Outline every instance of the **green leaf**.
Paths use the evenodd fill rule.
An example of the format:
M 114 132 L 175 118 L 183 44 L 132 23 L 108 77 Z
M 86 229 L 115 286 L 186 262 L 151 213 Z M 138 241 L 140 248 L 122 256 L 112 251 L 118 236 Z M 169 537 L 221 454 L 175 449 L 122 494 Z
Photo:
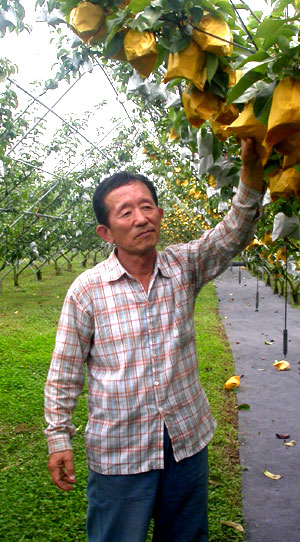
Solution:
M 227 98 L 227 103 L 232 103 L 238 99 L 244 92 L 256 82 L 261 79 L 262 79 L 264 74 L 258 71 L 253 70 L 246 73 L 240 80 L 229 92 Z
M 142 32 L 143 31 L 148 29 L 152 29 L 152 28 L 160 17 L 161 16 L 161 12 L 150 6 L 144 10 L 144 12 L 139 15 L 135 18 L 134 23 L 130 25 L 132 29 L 136 29 Z
M 173 41 L 170 46 L 170 53 L 172 53 L 179 52 L 183 50 L 188 46 L 190 42 L 190 39 L 187 35 L 186 37 L 182 37 L 178 39 Z
M 273 34 L 268 35 L 264 42 L 263 47 L 265 50 L 269 48 L 274 44 L 275 44 L 280 34 L 281 35 L 285 36 L 290 39 L 298 33 L 298 28 L 294 25 L 286 25 L 278 30 L 278 31 L 273 33 Z
M 220 0 L 215 2 L 214 1 L 214 6 L 219 8 L 218 13 L 219 15 L 221 11 L 222 12 L 229 14 L 231 17 L 235 19 L 236 17 L 234 9 L 232 7 L 227 0 Z
M 202 18 L 203 14 L 203 10 L 200 6 L 197 6 L 190 8 L 190 10 L 189 10 L 194 24 L 198 24 Z
M 146 7 L 149 6 L 151 0 L 131 0 L 128 6 L 129 9 L 131 13 L 135 14 L 134 15 L 145 10 Z
M 253 110 L 255 117 L 259 119 L 263 124 L 267 125 L 267 123 L 272 102 L 273 94 L 277 81 L 275 81 L 267 85 L 261 90 L 257 94 L 255 98 L 253 106 Z
M 237 410 L 241 410 L 239 411 L 244 410 L 244 411 L 246 410 L 250 410 L 250 405 L 245 403 L 238 405 Z
M 215 75 L 209 84 L 207 83 L 208 90 L 210 90 L 214 95 L 222 97 L 220 98 L 225 98 L 226 96 L 227 91 L 228 87 L 228 75 L 225 71 L 221 70 L 218 70 L 215 74 Z
M 117 32 L 117 33 L 111 40 L 108 44 L 108 45 L 104 47 L 103 53 L 106 58 L 110 58 L 115 54 L 119 52 L 122 48 L 124 40 L 124 32 Z
M 267 52 L 263 50 L 260 50 L 255 53 L 244 59 L 243 60 L 241 63 L 236 66 L 235 65 L 235 69 L 240 69 L 245 65 L 250 62 L 258 62 L 263 61 L 269 58 L 270 58 L 270 56 Z
M 219 64 L 218 57 L 214 54 L 210 53 L 206 53 L 206 65 L 207 79 L 209 83 L 210 83 L 216 73 Z
M 175 11 L 180 10 L 184 8 L 184 0 L 167 0 L 167 4 L 166 6 L 168 10 Z
M 289 39 L 285 36 L 281 34 L 277 37 L 277 40 L 276 40 L 279 47 L 284 53 L 288 53 L 290 48 L 290 43 Z
M 290 0 L 279 0 L 275 5 L 272 12 L 272 17 L 279 17 L 284 15 L 284 9 L 291 3 Z
M 273 35 L 276 32 L 284 25 L 286 21 L 281 19 L 277 19 L 265 18 L 264 20 L 259 26 L 256 32 L 255 37 L 256 38 L 264 38 L 267 36 Z

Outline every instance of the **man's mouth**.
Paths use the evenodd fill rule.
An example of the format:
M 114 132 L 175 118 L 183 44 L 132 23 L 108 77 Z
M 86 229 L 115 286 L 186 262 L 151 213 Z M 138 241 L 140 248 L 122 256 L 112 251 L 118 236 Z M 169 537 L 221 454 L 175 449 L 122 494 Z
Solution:
M 135 237 L 141 237 L 146 236 L 153 233 L 155 231 L 153 230 L 148 230 L 141 232 Z

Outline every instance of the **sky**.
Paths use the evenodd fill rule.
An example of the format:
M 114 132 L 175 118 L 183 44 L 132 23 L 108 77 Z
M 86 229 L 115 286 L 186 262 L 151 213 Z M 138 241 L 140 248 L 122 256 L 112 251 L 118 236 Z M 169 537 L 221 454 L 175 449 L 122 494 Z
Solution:
M 44 22 L 36 22 L 37 14 L 34 8 L 35 0 L 21 0 L 25 10 L 25 22 L 30 25 L 32 29 L 30 33 L 25 30 L 18 35 L 14 32 L 7 32 L 4 38 L 0 39 L 0 57 L 6 57 L 18 66 L 18 71 L 10 77 L 28 91 L 37 97 L 40 91 L 35 89 L 32 83 L 36 81 L 43 81 L 52 78 L 58 69 L 55 43 L 50 43 L 51 38 L 57 39 L 57 31 Z M 56 113 L 66 120 L 71 113 L 80 119 L 91 108 L 106 99 L 109 105 L 93 115 L 84 134 L 89 140 L 96 144 L 99 139 L 97 135 L 97 128 L 103 128 L 102 133 L 106 134 L 116 125 L 115 119 L 125 119 L 123 124 L 128 125 L 129 121 L 110 84 L 100 68 L 96 66 L 91 73 L 86 73 L 54 108 Z M 58 88 L 47 92 L 40 100 L 51 108 L 58 98 L 70 87 L 66 81 L 61 81 Z M 60 124 L 59 119 L 50 113 L 47 116 L 47 139 L 51 136 Z M 12 88 L 17 92 L 20 110 L 23 110 L 31 98 L 15 87 Z M 21 145 L 10 155 L 17 158 Z M 126 102 L 126 107 L 130 112 L 133 106 Z M 40 107 L 40 115 L 46 112 L 46 108 Z M 87 143 L 83 139 L 83 147 L 87 147 Z M 74 34 L 69 30 L 72 38 Z M 71 84 L 75 80 L 71 78 Z M 123 96 L 124 102 L 127 97 Z M 109 141 L 109 135 L 106 141 Z

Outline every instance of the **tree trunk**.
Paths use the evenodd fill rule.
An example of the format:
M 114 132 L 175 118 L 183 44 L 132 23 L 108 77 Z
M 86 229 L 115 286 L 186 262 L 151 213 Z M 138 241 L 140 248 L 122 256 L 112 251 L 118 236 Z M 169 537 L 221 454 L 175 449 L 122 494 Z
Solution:
M 57 261 L 57 260 L 54 261 L 55 267 L 55 272 L 56 276 L 60 275 L 61 273 L 61 269 L 58 264 Z

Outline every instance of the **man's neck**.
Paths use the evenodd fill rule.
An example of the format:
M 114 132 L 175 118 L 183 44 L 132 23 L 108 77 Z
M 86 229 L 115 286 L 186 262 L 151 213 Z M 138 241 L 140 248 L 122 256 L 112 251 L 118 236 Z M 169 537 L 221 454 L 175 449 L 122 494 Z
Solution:
M 144 254 L 136 255 L 129 255 L 117 249 L 116 254 L 118 259 L 127 272 L 131 275 L 142 284 L 147 293 L 151 275 L 152 275 L 154 267 L 156 258 L 156 250 L 154 249 L 150 253 L 148 252 Z

